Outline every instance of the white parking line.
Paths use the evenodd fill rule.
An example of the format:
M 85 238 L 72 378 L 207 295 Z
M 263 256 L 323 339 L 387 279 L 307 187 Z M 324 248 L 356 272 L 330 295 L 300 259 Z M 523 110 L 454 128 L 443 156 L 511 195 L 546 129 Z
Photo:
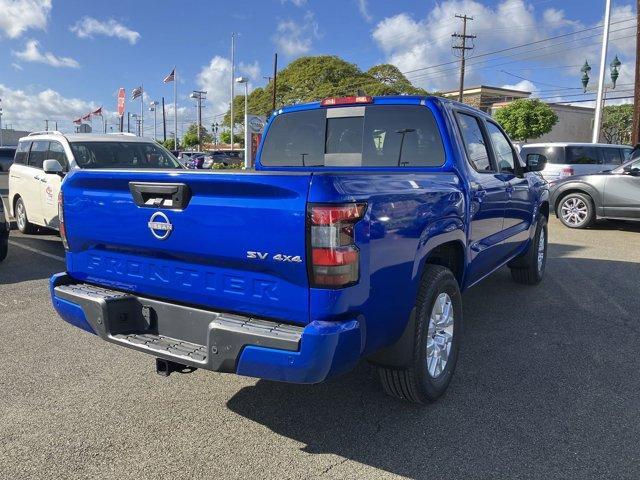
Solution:
M 60 256 L 49 253 L 38 249 L 27 246 L 11 240 L 9 240 L 9 244 L 19 248 L 21 248 L 43 256 L 63 262 L 66 262 L 65 258 Z

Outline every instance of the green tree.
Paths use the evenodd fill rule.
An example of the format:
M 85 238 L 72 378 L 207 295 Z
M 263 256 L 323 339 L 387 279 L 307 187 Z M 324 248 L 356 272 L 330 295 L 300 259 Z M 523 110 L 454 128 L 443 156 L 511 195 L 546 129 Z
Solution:
M 196 124 L 191 124 L 185 133 L 183 139 L 183 144 L 188 147 L 193 147 L 199 144 Z M 201 128 L 201 137 L 202 143 L 212 143 L 212 138 L 208 131 L 203 125 Z
M 230 142 L 230 131 L 226 130 L 219 134 L 220 140 L 222 143 L 229 144 Z M 242 147 L 244 147 L 244 134 L 237 132 L 234 135 L 234 143 L 238 144 Z
M 627 144 L 631 143 L 633 119 L 633 104 L 618 105 L 606 106 L 603 110 L 602 129 L 601 131 L 607 143 Z
M 411 83 L 395 66 L 385 64 L 372 67 L 368 72 L 361 71 L 357 66 L 338 57 L 326 56 L 310 56 L 298 58 L 278 73 L 276 99 L 276 107 L 298 103 L 316 101 L 326 97 L 364 94 L 369 95 L 388 95 L 395 94 L 428 95 L 425 90 L 415 87 Z M 251 92 L 248 99 L 248 108 L 251 113 L 268 116 L 272 109 L 273 81 L 263 88 L 258 88 Z M 239 95 L 234 98 L 234 119 L 236 125 L 243 123 L 244 109 L 244 95 Z M 230 115 L 228 111 L 223 122 L 228 128 Z
M 166 141 L 162 141 L 158 140 L 158 142 L 166 148 L 170 150 L 174 150 L 174 139 L 172 138 L 167 138 L 167 140 Z M 181 150 L 182 146 L 179 141 L 178 143 L 178 147 L 177 148 Z
M 494 116 L 513 140 L 520 141 L 525 141 L 537 138 L 551 131 L 553 127 L 558 121 L 558 117 L 547 104 L 537 99 L 518 99 L 506 106 L 497 110 Z

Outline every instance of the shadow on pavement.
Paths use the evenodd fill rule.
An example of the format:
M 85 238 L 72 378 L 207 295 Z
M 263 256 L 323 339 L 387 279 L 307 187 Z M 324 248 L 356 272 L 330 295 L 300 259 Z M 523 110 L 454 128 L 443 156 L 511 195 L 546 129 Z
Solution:
M 640 221 L 614 220 L 601 220 L 596 222 L 588 228 L 591 230 L 596 230 L 607 231 L 605 230 L 617 231 L 640 232 Z
M 53 237 L 50 230 L 40 229 L 42 230 L 32 235 L 24 236 L 17 236 L 16 232 L 11 231 L 8 256 L 0 265 L 0 285 L 16 284 L 33 280 L 48 279 L 52 274 L 65 270 L 65 265 L 63 261 L 42 255 L 21 247 L 26 247 L 40 251 L 56 257 L 64 258 L 65 253 L 59 238 Z
M 351 373 L 324 384 L 302 386 L 261 381 L 240 391 L 227 402 L 232 411 L 302 444 L 304 451 L 312 454 L 329 453 L 399 475 L 414 478 L 574 478 L 602 477 L 619 478 L 636 474 L 640 465 L 637 452 L 640 424 L 637 420 L 640 389 L 640 356 L 636 355 L 640 338 L 637 312 L 640 306 L 637 285 L 640 272 L 639 264 L 566 257 L 579 252 L 580 246 L 550 245 L 547 275 L 541 286 L 527 287 L 513 283 L 506 267 L 464 295 L 465 338 L 457 370 L 449 391 L 439 402 L 422 408 L 384 397 L 369 366 L 364 363 Z

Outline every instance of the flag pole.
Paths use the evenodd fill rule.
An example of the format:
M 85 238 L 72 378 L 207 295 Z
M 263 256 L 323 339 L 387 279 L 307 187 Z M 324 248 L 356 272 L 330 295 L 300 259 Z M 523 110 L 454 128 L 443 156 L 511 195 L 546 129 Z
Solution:
M 144 87 L 142 83 L 141 86 L 141 93 L 140 97 L 141 105 L 141 109 L 140 128 L 140 136 L 143 137 L 144 135 Z
M 174 150 L 178 150 L 178 119 L 177 98 L 177 84 L 178 80 L 177 71 L 176 67 L 174 65 Z

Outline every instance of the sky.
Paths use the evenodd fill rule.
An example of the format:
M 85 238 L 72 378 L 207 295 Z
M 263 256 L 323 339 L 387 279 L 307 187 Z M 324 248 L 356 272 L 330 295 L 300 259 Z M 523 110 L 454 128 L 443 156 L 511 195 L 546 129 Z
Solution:
M 188 95 L 195 89 L 208 91 L 203 123 L 209 127 L 228 108 L 230 95 L 230 47 L 232 31 L 236 33 L 236 73 L 249 78 L 251 89 L 265 84 L 264 76 L 272 76 L 274 52 L 278 52 L 280 69 L 300 56 L 328 54 L 339 56 L 365 70 L 379 63 L 393 63 L 416 85 L 432 91 L 455 90 L 458 84 L 458 66 L 451 48 L 451 33 L 461 31 L 462 23 L 454 14 L 472 15 L 467 32 L 477 36 L 469 56 L 466 85 L 492 85 L 526 90 L 547 101 L 571 101 L 578 105 L 592 106 L 594 94 L 582 94 L 580 69 L 586 59 L 592 67 L 589 88 L 596 88 L 605 0 L 265 0 L 258 1 L 152 0 L 95 2 L 82 0 L 0 0 L 0 95 L 3 111 L 2 121 L 16 129 L 43 129 L 46 120 L 57 121 L 59 130 L 72 131 L 72 120 L 103 105 L 108 125 L 115 125 L 116 95 L 121 86 L 129 92 L 143 84 L 146 102 L 166 98 L 168 118 L 173 118 L 173 86 L 161 81 L 176 66 L 178 74 L 178 108 L 180 133 L 196 118 L 195 102 Z M 612 97 L 631 96 L 635 55 L 635 8 L 631 0 L 613 0 L 611 32 L 607 66 L 616 54 L 622 63 L 618 85 Z M 145 134 L 153 135 L 152 113 L 145 111 Z M 127 109 L 138 113 L 141 105 L 127 98 Z

